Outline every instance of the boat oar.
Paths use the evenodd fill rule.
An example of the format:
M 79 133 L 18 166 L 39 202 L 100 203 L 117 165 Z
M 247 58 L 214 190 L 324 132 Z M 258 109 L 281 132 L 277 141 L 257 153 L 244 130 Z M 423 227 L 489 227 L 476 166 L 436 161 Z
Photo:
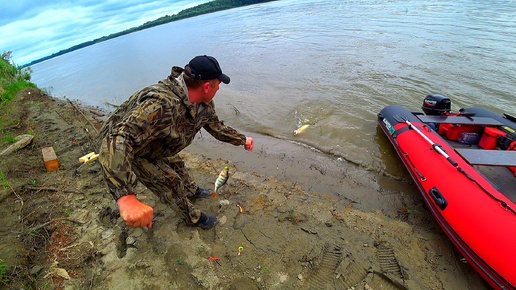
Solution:
M 422 137 L 430 144 L 431 144 L 432 148 L 441 155 L 445 157 L 454 167 L 458 167 L 458 163 L 451 158 L 444 150 L 441 145 L 435 143 L 426 136 L 415 126 L 409 121 L 404 118 L 403 116 L 395 115 L 394 117 L 398 122 L 402 122 L 406 123 L 409 127 L 411 129 L 415 131 Z

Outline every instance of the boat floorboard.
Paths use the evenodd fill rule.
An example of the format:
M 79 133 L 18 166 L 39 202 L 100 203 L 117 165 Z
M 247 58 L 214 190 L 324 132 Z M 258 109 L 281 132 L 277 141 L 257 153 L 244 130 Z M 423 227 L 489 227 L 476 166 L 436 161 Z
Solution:
M 504 124 L 492 118 L 488 117 L 477 117 L 473 116 L 469 117 L 463 116 L 448 116 L 420 115 L 415 116 L 425 123 L 439 123 L 462 124 L 476 125 L 495 126 L 500 126 Z
M 499 166 L 516 166 L 516 151 L 498 150 L 471 149 L 466 149 L 456 148 L 457 152 L 472 165 Z
M 475 166 L 494 186 L 508 198 L 513 202 L 516 203 L 516 191 L 514 185 L 516 178 L 513 173 L 509 169 L 505 167 L 487 166 Z
M 491 184 L 512 201 L 516 204 L 516 188 L 514 184 L 516 181 L 516 177 L 512 171 L 507 168 L 507 166 L 514 165 L 516 164 L 516 151 L 490 150 L 479 149 L 479 147 L 475 145 L 469 146 L 448 140 L 448 141 L 460 155 L 476 168 Z

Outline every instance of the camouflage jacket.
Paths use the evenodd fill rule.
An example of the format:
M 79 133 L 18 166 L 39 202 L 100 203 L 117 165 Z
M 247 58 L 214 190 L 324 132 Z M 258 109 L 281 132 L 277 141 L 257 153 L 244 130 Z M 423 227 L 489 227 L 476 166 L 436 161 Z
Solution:
M 99 134 L 101 143 L 107 142 L 107 150 L 100 150 L 100 156 L 106 181 L 114 198 L 117 199 L 134 191 L 131 184 L 135 177 L 131 168 L 133 158 L 138 157 L 150 160 L 174 155 L 190 145 L 198 131 L 203 128 L 218 140 L 235 145 L 244 145 L 246 141 L 246 136 L 225 125 L 216 115 L 213 102 L 194 104 L 190 103 L 186 86 L 182 78 L 182 68 L 173 66 L 171 76 L 153 85 L 145 88 L 135 93 L 111 114 L 101 129 Z M 102 159 L 110 161 L 103 163 Z

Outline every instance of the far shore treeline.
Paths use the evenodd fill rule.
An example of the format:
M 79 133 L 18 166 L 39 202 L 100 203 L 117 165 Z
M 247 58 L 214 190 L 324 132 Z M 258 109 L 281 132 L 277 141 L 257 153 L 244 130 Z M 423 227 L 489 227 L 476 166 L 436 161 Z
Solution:
M 25 67 L 65 54 L 85 47 L 111 39 L 138 31 L 175 21 L 200 15 L 233 8 L 255 4 L 274 1 L 276 0 L 215 0 L 213 1 L 198 5 L 194 7 L 183 10 L 176 14 L 171 16 L 167 15 L 152 21 L 147 22 L 139 26 L 132 28 L 93 40 L 82 43 L 60 51 L 51 55 L 33 61 L 22 66 Z

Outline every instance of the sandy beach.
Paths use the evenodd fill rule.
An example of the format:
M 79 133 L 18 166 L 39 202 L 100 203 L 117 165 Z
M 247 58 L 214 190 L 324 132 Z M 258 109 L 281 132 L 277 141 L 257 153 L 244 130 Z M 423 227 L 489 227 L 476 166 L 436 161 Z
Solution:
M 2 118 L 18 118 L 20 122 L 8 129 L 12 135 L 31 133 L 35 138 L 30 145 L 0 159 L 0 168 L 5 177 L 0 193 L 0 204 L 2 228 L 0 257 L 6 266 L 3 285 L 9 289 L 320 289 L 490 289 L 487 285 L 462 258 L 439 228 L 425 207 L 414 186 L 405 179 L 394 180 L 389 176 L 292 142 L 271 137 L 249 134 L 255 138 L 255 148 L 252 152 L 215 140 L 204 130 L 181 155 L 198 185 L 210 188 L 223 167 L 229 164 L 230 178 L 217 197 L 194 201 L 196 206 L 219 218 L 220 223 L 214 229 L 204 230 L 185 226 L 173 209 L 163 204 L 144 187 L 139 188 L 138 198 L 155 208 L 153 228 L 127 228 L 119 218 L 116 204 L 105 188 L 97 161 L 82 165 L 77 159 L 96 149 L 96 130 L 102 125 L 102 112 L 65 101 L 52 98 L 33 88 L 21 92 L 15 102 L 2 110 Z M 41 154 L 41 148 L 52 146 L 61 165 L 57 171 L 47 172 Z

